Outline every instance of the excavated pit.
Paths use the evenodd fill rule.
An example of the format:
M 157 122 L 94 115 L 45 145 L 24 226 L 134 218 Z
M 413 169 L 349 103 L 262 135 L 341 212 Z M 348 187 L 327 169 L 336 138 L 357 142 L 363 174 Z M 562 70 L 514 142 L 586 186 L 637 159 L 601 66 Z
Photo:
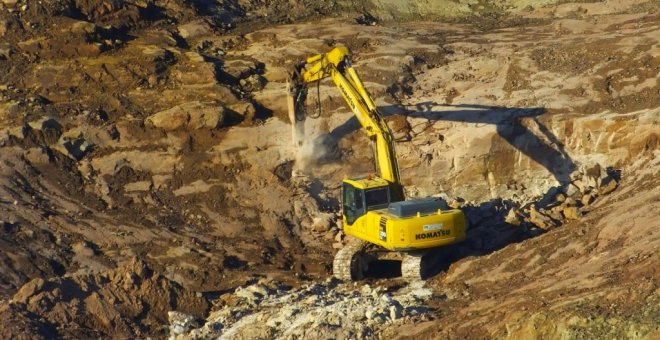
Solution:
M 660 333 L 658 189 L 660 114 L 660 16 L 656 1 L 630 0 L 611 2 L 518 1 L 496 2 L 296 1 L 239 2 L 43 1 L 0 1 L 0 338 L 196 337 L 201 338 L 492 338 L 656 338 Z M 309 113 L 321 102 L 321 117 L 306 120 L 306 144 L 294 149 L 285 98 L 287 66 L 341 43 L 353 50 L 352 61 L 394 134 L 403 183 L 408 197 L 437 197 L 465 212 L 470 226 L 466 241 L 450 247 L 427 281 L 410 283 L 400 279 L 400 259 L 391 256 L 371 265 L 365 281 L 345 284 L 331 279 L 332 257 L 347 242 L 338 225 L 341 179 L 374 172 L 371 144 L 328 79 L 308 93 Z

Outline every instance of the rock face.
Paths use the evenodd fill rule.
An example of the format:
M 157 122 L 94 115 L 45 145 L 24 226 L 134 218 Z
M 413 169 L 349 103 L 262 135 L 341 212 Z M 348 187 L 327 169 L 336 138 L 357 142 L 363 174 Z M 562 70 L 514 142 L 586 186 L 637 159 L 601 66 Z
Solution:
M 218 104 L 210 103 L 190 102 L 176 106 L 164 111 L 159 112 L 147 118 L 146 122 L 158 128 L 168 131 L 172 131 L 180 129 L 214 129 L 220 127 L 225 117 L 225 111 L 224 107 Z
M 447 0 L 442 0 L 430 2 L 414 0 L 406 0 L 402 1 L 390 0 L 370 0 L 366 1 L 362 1 L 363 8 L 379 18 L 390 20 L 394 19 L 399 20 L 410 20 L 416 18 L 427 18 L 456 17 L 465 15 L 473 11 L 469 2 L 458 2 Z M 339 2 L 353 5 L 354 1 L 343 0 Z
M 12 298 L 9 303 L 0 308 L 0 318 L 3 324 L 10 324 L 28 315 L 42 315 L 42 320 L 34 322 L 38 327 L 23 335 L 48 337 L 64 335 L 81 337 L 100 336 L 122 337 L 160 333 L 160 325 L 167 323 L 169 310 L 176 309 L 193 315 L 198 318 L 205 314 L 209 306 L 205 299 L 154 272 L 141 261 L 134 260 L 118 268 L 96 275 L 83 275 L 45 280 L 38 277 L 24 285 Z M 74 322 L 78 327 L 63 330 L 49 329 L 48 325 Z M 133 320 L 139 317 L 142 320 L 138 326 Z

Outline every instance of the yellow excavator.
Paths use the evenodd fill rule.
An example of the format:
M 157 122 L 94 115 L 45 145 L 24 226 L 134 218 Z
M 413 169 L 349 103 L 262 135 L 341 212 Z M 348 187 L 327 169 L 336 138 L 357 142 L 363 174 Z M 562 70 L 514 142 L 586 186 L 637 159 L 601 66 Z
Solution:
M 326 53 L 315 55 L 293 66 L 288 80 L 287 93 L 289 116 L 293 126 L 294 146 L 301 146 L 304 138 L 305 104 L 309 84 L 330 77 L 347 103 L 369 138 L 373 141 L 375 158 L 380 177 L 370 175 L 343 180 L 341 205 L 343 218 L 343 230 L 350 240 L 336 255 L 333 262 L 333 275 L 340 280 L 360 280 L 368 269 L 369 263 L 376 258 L 372 253 L 397 252 L 402 256 L 401 267 L 402 276 L 407 279 L 424 279 L 439 259 L 430 250 L 456 243 L 465 239 L 467 223 L 463 212 L 456 209 L 449 209 L 443 201 L 434 198 L 406 200 L 400 178 L 392 133 L 350 62 L 350 52 L 347 47 L 339 46 Z

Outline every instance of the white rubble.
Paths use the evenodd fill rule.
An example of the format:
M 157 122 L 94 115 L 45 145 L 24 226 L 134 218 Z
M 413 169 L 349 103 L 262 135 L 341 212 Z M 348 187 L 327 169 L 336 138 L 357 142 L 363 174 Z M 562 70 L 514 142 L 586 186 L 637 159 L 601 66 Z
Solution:
M 170 325 L 170 335 L 169 339 L 175 339 L 177 335 L 183 334 L 189 331 L 191 327 L 197 327 L 193 316 L 183 313 L 175 311 L 168 311 L 168 318 Z
M 334 280 L 329 280 L 324 283 L 317 283 L 295 289 L 291 289 L 260 283 L 240 288 L 229 297 L 225 297 L 225 305 L 211 313 L 202 327 L 177 336 L 176 339 L 243 339 L 266 338 L 291 339 L 310 338 L 322 339 L 331 338 L 369 338 L 376 337 L 381 328 L 396 323 L 402 323 L 414 316 L 420 316 L 429 310 L 424 305 L 424 300 L 431 298 L 433 293 L 420 282 L 398 290 L 391 295 L 380 287 L 372 288 L 368 285 L 341 284 Z

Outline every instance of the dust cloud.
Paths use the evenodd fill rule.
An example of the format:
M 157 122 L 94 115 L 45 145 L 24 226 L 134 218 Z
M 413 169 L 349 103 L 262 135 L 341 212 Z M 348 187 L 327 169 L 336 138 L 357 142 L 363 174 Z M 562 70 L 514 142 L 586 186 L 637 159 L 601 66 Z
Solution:
M 336 140 L 329 134 L 324 134 L 319 136 L 314 137 L 303 140 L 302 145 L 296 149 L 294 172 L 303 173 L 303 174 L 307 173 L 316 166 L 333 162 L 339 160 L 341 156 Z

